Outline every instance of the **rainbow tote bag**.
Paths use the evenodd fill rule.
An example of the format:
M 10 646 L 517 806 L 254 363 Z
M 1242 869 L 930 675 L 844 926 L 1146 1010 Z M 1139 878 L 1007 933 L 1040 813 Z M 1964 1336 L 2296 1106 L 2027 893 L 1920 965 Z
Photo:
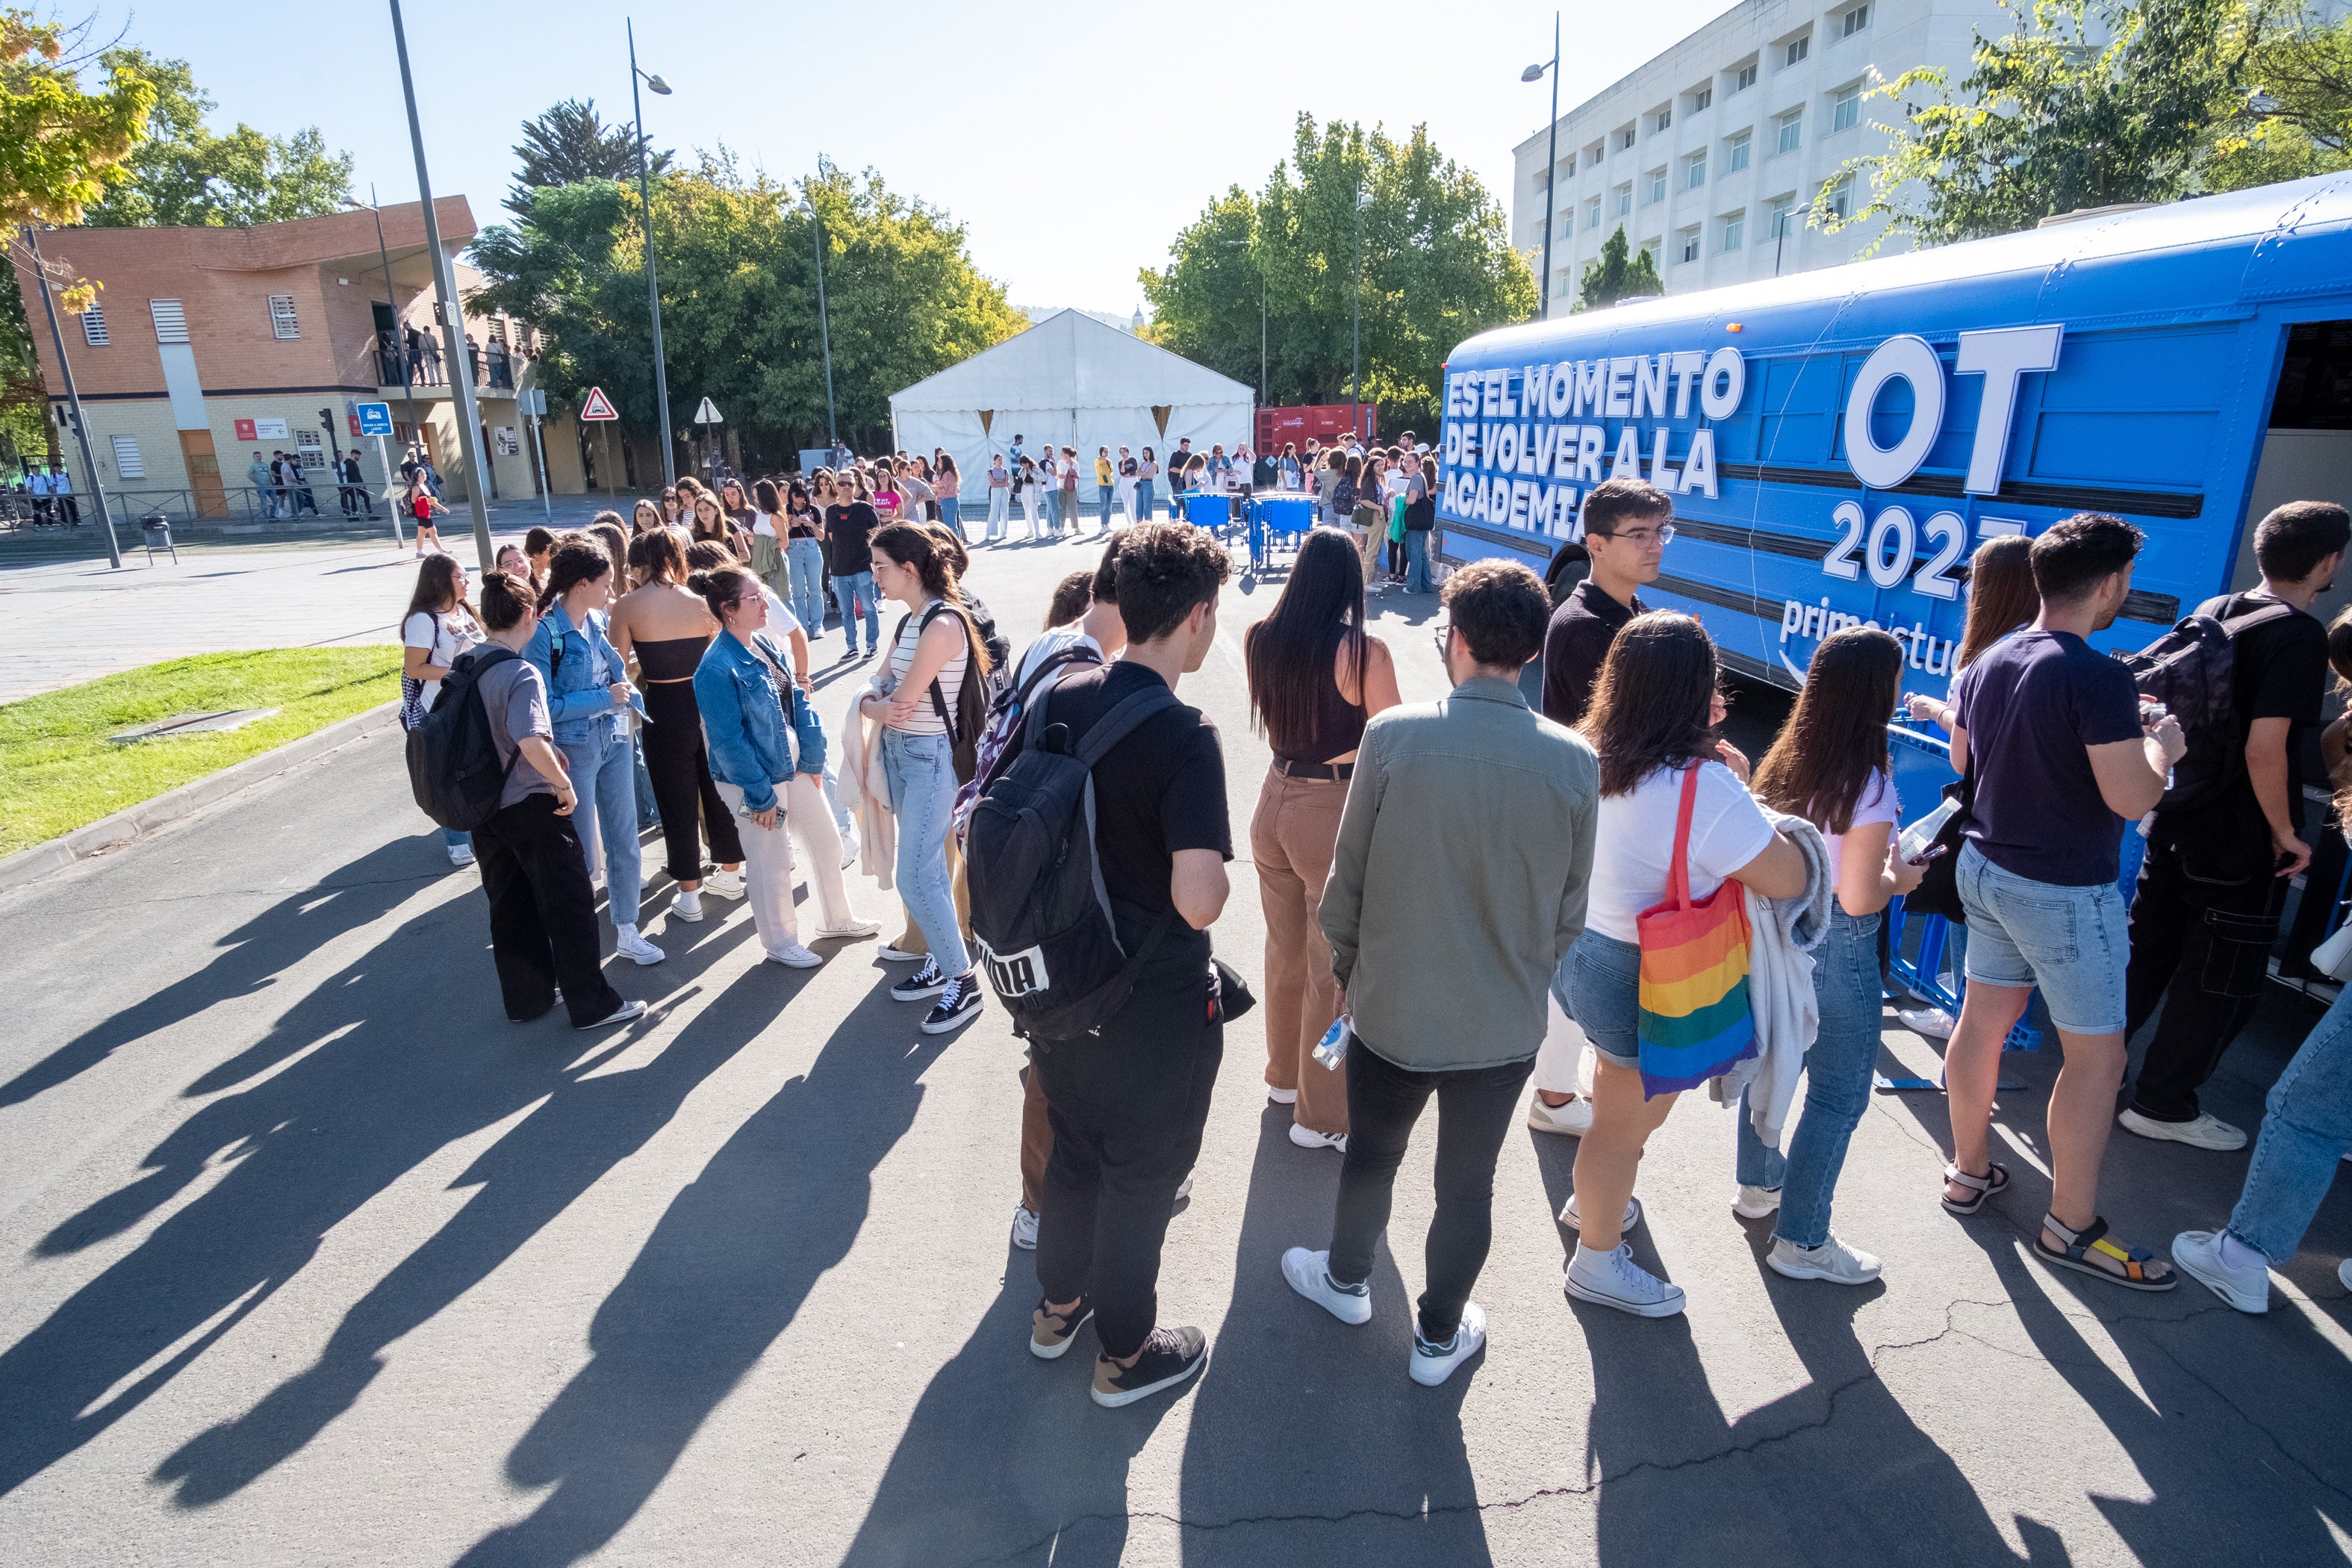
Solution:
M 1751 930 L 1746 914 L 1743 885 L 1728 879 L 1705 900 L 1694 902 L 1689 893 L 1688 852 L 1698 774 L 1696 762 L 1684 774 L 1666 899 L 1636 918 L 1640 959 L 1637 1040 L 1644 1098 L 1692 1089 L 1757 1053 L 1748 984 Z

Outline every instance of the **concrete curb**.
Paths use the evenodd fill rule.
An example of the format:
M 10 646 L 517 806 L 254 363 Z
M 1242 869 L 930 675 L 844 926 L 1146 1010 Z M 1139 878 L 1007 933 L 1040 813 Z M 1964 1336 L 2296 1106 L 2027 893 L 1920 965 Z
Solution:
M 166 825 L 193 816 L 212 805 L 398 721 L 399 701 L 395 699 L 43 843 L 0 859 L 0 892 L 11 891 L 89 856 L 128 844 Z

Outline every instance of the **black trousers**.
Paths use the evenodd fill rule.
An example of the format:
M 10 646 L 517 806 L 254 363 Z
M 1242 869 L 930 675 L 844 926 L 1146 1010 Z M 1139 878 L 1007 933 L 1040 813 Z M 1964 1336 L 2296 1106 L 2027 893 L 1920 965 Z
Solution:
M 648 775 L 651 779 L 664 835 L 667 874 L 676 881 L 698 881 L 705 872 L 700 836 L 707 831 L 711 856 L 722 864 L 740 863 L 744 852 L 735 818 L 717 792 L 709 766 L 700 719 L 690 680 L 646 682 L 642 689 L 648 721 L 641 731 Z
M 1340 1177 L 1328 1270 L 1335 1282 L 1352 1284 L 1370 1279 L 1377 1243 L 1390 1217 L 1394 1180 L 1416 1121 L 1433 1094 L 1439 1106 L 1435 1169 L 1436 1209 L 1424 1246 L 1424 1289 L 1418 1301 L 1420 1335 L 1427 1342 L 1440 1345 L 1452 1340 L 1491 1246 L 1493 1173 L 1535 1058 L 1494 1067 L 1436 1072 L 1412 1071 L 1388 1061 L 1357 1037 L 1345 1058 L 1350 1134 Z
M 2133 1089 L 2131 1107 L 2152 1121 L 2193 1121 L 2200 1114 L 2198 1094 L 2257 1007 L 2288 881 L 2273 874 L 2268 862 L 2232 853 L 2213 865 L 2199 835 L 2158 825 L 2129 914 L 2130 957 L 2126 975 L 2127 1031 L 2136 1035 L 2162 1003 L 2162 1015 Z
M 1206 964 L 1197 975 L 1171 974 L 1142 986 L 1095 1037 L 1036 1048 L 1034 1056 L 1055 1141 L 1042 1192 L 1035 1268 L 1045 1300 L 1062 1303 L 1090 1292 L 1094 1297 L 1097 1338 L 1106 1354 L 1123 1358 L 1139 1350 L 1158 1320 L 1157 1277 L 1176 1191 L 1197 1159 L 1222 1053 L 1223 1022 L 1213 1016 Z
M 557 815 L 552 795 L 534 794 L 499 811 L 472 833 L 477 860 L 488 902 L 493 954 L 508 1017 L 525 1022 L 549 1011 L 558 984 L 573 1024 L 591 1025 L 623 1005 L 624 1000 L 604 977 L 593 890 L 587 875 L 580 839 L 569 816 Z

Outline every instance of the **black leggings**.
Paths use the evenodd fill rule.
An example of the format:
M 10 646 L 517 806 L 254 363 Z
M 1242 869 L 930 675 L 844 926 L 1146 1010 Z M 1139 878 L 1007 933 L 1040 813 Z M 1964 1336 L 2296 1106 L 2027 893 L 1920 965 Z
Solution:
M 718 794 L 709 771 L 698 711 L 690 680 L 645 682 L 642 689 L 648 721 L 641 734 L 664 836 L 667 873 L 676 882 L 698 881 L 704 874 L 699 829 L 708 836 L 711 856 L 723 865 L 741 862 L 744 854 L 734 816 Z
M 1440 1105 L 1435 1167 L 1436 1209 L 1425 1244 L 1425 1290 L 1419 1299 L 1419 1330 L 1424 1341 L 1438 1345 L 1451 1341 L 1491 1244 L 1492 1179 L 1502 1143 L 1513 1122 L 1521 1089 L 1532 1069 L 1534 1058 L 1496 1067 L 1437 1072 L 1409 1071 L 1381 1058 L 1360 1038 L 1353 1039 L 1345 1062 L 1350 1134 L 1342 1167 L 1328 1269 L 1333 1281 L 1352 1284 L 1370 1279 L 1375 1246 L 1390 1216 L 1393 1183 L 1414 1124 L 1433 1092 Z

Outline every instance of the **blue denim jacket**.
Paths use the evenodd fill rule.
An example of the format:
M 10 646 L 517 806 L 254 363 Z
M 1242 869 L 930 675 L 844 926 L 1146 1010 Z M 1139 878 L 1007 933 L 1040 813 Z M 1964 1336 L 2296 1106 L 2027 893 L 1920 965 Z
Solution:
M 581 744 L 593 738 L 598 719 L 609 723 L 614 711 L 606 689 L 614 682 L 627 679 L 625 661 L 607 638 L 598 618 L 591 613 L 583 627 L 574 627 L 560 601 L 550 608 L 521 651 L 523 658 L 538 669 L 546 684 L 554 740 L 560 744 Z
M 794 685 L 782 695 L 768 664 L 730 632 L 721 632 L 706 649 L 694 678 L 694 689 L 705 732 L 712 777 L 743 789 L 748 809 L 762 812 L 779 804 L 773 786 L 795 773 L 821 773 L 825 763 L 825 741 L 821 723 L 803 693 Z M 778 669 L 790 669 L 789 654 L 763 631 L 752 637 Z M 787 703 L 798 748 L 798 763 L 784 727 Z

